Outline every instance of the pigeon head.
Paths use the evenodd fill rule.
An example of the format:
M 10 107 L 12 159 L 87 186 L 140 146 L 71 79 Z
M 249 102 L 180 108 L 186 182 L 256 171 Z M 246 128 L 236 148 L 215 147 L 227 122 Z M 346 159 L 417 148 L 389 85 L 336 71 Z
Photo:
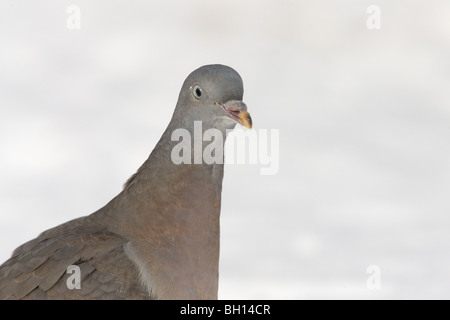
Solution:
M 216 128 L 220 130 L 232 129 L 238 123 L 248 128 L 252 128 L 252 120 L 250 115 L 247 111 L 247 107 L 242 100 L 243 94 L 243 83 L 239 74 L 233 69 L 227 66 L 221 65 L 207 65 L 199 68 L 192 72 L 186 79 L 181 89 L 179 99 L 175 110 L 174 117 L 177 116 L 183 127 L 187 128 L 191 127 L 194 121 L 202 121 L 203 129 Z

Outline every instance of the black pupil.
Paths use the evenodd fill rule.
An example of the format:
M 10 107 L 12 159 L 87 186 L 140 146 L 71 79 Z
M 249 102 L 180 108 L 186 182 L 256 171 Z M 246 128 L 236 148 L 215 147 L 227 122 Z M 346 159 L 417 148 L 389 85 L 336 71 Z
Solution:
M 202 92 L 200 88 L 196 88 L 195 91 L 197 97 L 200 97 L 202 94 Z

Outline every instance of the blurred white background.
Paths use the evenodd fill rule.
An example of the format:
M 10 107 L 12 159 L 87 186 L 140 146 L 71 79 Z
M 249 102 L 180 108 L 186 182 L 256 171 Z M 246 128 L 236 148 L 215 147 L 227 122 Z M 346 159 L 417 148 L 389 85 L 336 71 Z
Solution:
M 225 174 L 222 207 L 222 237 L 219 299 L 359 299 L 450 298 L 450 1 L 383 1 L 379 0 L 259 1 L 98 1 L 0 0 L 0 263 L 7 259 L 17 246 L 37 236 L 40 232 L 68 220 L 94 212 L 119 193 L 124 182 L 148 156 L 170 120 L 182 82 L 191 71 L 204 64 L 219 63 L 231 66 L 241 74 L 245 88 L 244 99 L 253 117 L 255 129 L 280 129 L 280 171 L 274 176 L 261 176 L 258 165 L 227 165 Z M 366 26 L 368 5 L 377 5 L 381 11 L 380 29 L 371 30 Z M 67 29 L 69 5 L 80 7 L 81 29 Z M 380 290 L 369 290 L 367 268 L 373 264 L 380 269 Z

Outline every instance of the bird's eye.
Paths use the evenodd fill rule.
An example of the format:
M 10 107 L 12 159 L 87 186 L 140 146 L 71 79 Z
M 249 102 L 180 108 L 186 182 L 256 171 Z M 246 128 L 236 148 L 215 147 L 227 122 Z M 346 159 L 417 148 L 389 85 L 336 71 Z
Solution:
M 200 99 L 203 95 L 203 91 L 199 85 L 194 85 L 192 91 L 195 98 Z

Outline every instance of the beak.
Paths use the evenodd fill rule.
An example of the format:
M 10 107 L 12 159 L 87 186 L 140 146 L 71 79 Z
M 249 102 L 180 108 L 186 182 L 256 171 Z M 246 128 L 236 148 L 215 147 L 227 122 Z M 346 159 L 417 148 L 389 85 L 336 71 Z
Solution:
M 243 126 L 244 126 L 250 129 L 252 128 L 252 119 L 250 115 L 247 111 L 247 107 L 245 103 L 241 101 L 234 100 L 230 100 L 232 101 L 229 101 L 224 104 L 217 102 L 214 104 L 219 105 L 231 116 L 231 118 L 235 120 Z

